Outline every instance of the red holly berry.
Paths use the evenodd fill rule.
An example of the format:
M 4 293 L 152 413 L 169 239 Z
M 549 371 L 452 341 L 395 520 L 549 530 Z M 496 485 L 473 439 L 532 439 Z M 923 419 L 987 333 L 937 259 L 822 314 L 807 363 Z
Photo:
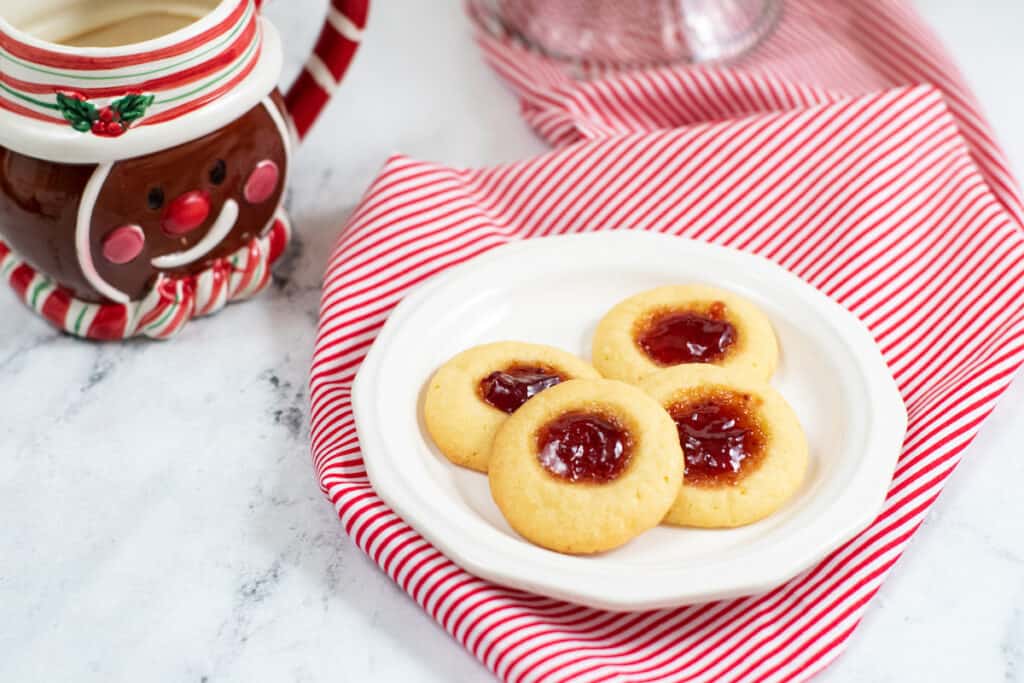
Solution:
M 99 119 L 105 123 L 108 123 L 116 119 L 116 113 L 109 107 L 105 107 L 99 111 Z
M 91 129 L 94 134 L 103 137 L 118 137 L 125 133 L 127 128 L 124 123 L 116 120 L 108 121 L 103 121 L 102 118 L 94 122 Z

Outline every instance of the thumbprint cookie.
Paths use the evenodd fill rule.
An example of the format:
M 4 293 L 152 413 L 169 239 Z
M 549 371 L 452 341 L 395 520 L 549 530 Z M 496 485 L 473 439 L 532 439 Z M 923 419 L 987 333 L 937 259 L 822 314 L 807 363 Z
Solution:
M 565 380 L 600 377 L 590 364 L 567 352 L 548 346 L 518 342 L 498 342 L 475 347 L 458 354 L 438 369 L 428 384 L 424 405 L 424 419 L 427 430 L 441 452 L 455 464 L 486 472 L 493 439 L 498 429 L 512 413 L 537 394 Z
M 773 513 L 795 494 L 803 481 L 808 465 L 808 444 L 796 415 L 780 394 L 766 383 L 746 372 L 711 365 L 689 364 L 663 370 L 648 376 L 640 386 L 667 411 L 676 427 L 677 438 L 684 455 L 685 468 L 682 486 L 665 519 L 666 523 L 683 526 L 729 528 L 753 523 Z
M 674 423 L 658 403 L 636 387 L 614 380 L 571 380 L 547 390 L 524 405 L 501 426 L 493 444 L 488 475 L 492 497 L 511 526 L 526 539 L 545 548 L 565 553 L 586 554 L 613 549 L 660 523 L 678 495 L 683 475 L 683 459 Z
M 743 369 L 764 380 L 771 378 L 778 364 L 778 347 L 775 335 L 767 318 L 754 304 L 731 292 L 704 285 L 681 285 L 656 288 L 636 295 L 621 302 L 611 309 L 599 323 L 593 339 L 593 363 L 604 377 L 635 383 L 657 370 L 682 364 L 698 363 Z

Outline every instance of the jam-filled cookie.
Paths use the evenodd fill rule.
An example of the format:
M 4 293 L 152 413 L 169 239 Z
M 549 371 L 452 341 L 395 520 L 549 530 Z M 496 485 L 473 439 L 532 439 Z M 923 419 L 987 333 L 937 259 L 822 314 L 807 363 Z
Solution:
M 675 424 L 685 460 L 684 481 L 677 498 L 665 518 L 666 523 L 684 526 L 707 527 L 734 527 L 753 523 L 775 512 L 796 492 L 803 480 L 808 464 L 808 448 L 806 438 L 795 414 L 780 394 L 767 384 L 745 372 L 711 365 L 689 364 L 666 369 L 648 376 L 641 385 L 670 415 Z
M 427 430 L 442 453 L 455 464 L 486 472 L 494 435 L 507 418 L 529 399 L 543 390 L 570 379 L 600 377 L 590 364 L 567 352 L 548 346 L 518 342 L 498 342 L 475 347 L 458 354 L 442 366 L 430 380 L 425 396 L 424 417 Z
M 661 521 L 678 494 L 683 474 L 683 460 L 674 424 L 657 402 L 634 386 L 604 379 L 569 381 L 543 392 L 511 416 L 499 430 L 492 448 L 489 472 L 491 495 L 512 527 L 529 541 L 555 551 L 578 554 L 598 552 L 618 547 Z
M 705 285 L 664 286 L 643 292 L 621 302 L 611 309 L 599 323 L 593 341 L 593 364 L 606 377 L 634 383 L 662 368 L 689 363 L 704 363 L 744 369 L 765 380 L 769 379 L 776 369 L 778 358 L 777 341 L 768 319 L 757 307 L 745 299 L 730 292 Z

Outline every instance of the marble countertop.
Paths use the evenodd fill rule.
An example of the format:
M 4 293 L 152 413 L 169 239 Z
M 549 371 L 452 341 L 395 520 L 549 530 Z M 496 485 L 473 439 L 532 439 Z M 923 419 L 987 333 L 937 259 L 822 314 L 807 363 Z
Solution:
M 192 326 L 173 344 L 90 345 L 59 335 L 0 291 L 0 519 L 0 681 L 43 681 L 486 681 L 491 677 L 349 541 L 314 479 L 308 452 L 306 383 L 318 309 L 318 282 L 339 227 L 384 159 L 393 151 L 463 166 L 525 158 L 545 149 L 520 120 L 514 100 L 478 57 L 458 2 L 390 0 L 377 3 L 365 46 L 331 110 L 298 155 L 288 201 L 300 237 L 268 295 Z M 1024 499 L 1016 482 L 1024 481 L 1024 380 L 1018 379 L 997 408 L 866 616 L 847 653 L 821 677 L 825 681 L 1024 681 Z M 1023 3 L 917 0 L 967 72 L 1018 170 L 1024 168 L 1024 92 L 1006 74 L 1024 65 Z M 317 0 L 273 0 L 269 11 L 288 39 L 293 73 L 316 28 L 302 20 L 321 11 Z

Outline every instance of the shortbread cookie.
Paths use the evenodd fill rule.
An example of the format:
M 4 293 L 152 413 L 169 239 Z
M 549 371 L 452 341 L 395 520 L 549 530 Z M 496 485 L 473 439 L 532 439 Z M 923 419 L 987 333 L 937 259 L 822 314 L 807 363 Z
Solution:
M 442 453 L 455 464 L 486 472 L 491 445 L 496 431 L 512 412 L 534 395 L 567 379 L 600 377 L 591 365 L 571 354 L 553 347 L 519 342 L 498 342 L 475 347 L 457 355 L 440 368 L 430 380 L 425 396 L 424 417 L 427 430 Z
M 683 474 L 683 459 L 674 423 L 656 401 L 634 386 L 611 380 L 572 380 L 547 390 L 515 412 L 499 430 L 492 448 L 489 477 L 492 496 L 512 528 L 531 542 L 559 552 L 578 554 L 598 552 L 618 547 L 661 521 L 678 494 Z
M 665 369 L 648 376 L 640 385 L 669 413 L 675 423 L 686 463 L 683 486 L 665 519 L 670 524 L 701 527 L 736 527 L 758 521 L 779 509 L 801 486 L 808 464 L 808 448 L 806 438 L 794 412 L 778 392 L 749 373 L 733 369 L 701 364 L 688 364 Z
M 704 285 L 663 286 L 638 294 L 617 304 L 599 323 L 593 339 L 593 364 L 605 377 L 636 383 L 654 371 L 684 363 L 704 363 L 744 369 L 765 380 L 771 377 L 778 363 L 778 348 L 776 338 L 768 319 L 755 305 L 734 293 Z

